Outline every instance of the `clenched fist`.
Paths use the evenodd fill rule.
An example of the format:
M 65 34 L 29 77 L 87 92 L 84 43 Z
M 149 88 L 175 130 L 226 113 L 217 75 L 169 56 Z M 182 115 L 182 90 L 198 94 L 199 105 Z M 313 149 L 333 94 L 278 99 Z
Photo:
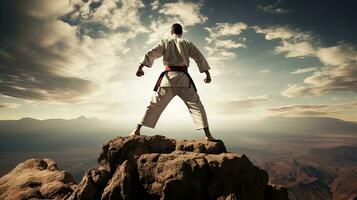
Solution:
M 144 71 L 140 68 L 139 68 L 136 73 L 136 76 L 140 77 L 144 75 Z
M 204 80 L 205 83 L 210 83 L 211 81 L 211 77 L 206 77 Z
M 145 66 L 141 64 L 140 65 L 138 68 L 137 73 L 136 71 L 136 76 L 140 77 L 144 75 L 144 72 L 142 68 Z
M 205 83 L 210 83 L 211 81 L 211 77 L 209 71 L 207 70 L 208 71 L 204 71 L 206 75 L 206 78 L 204 80 Z

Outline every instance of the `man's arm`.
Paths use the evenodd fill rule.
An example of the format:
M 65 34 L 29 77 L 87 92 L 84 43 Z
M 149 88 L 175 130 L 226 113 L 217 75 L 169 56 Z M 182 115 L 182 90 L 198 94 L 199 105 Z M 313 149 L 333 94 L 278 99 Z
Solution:
M 205 83 L 210 83 L 211 81 L 211 77 L 209 71 L 210 67 L 208 63 L 202 54 L 197 48 L 194 44 L 191 43 L 191 46 L 189 52 L 189 56 L 194 59 L 198 67 L 200 72 L 206 74 L 206 78 L 204 80 Z
M 139 77 L 144 75 L 143 67 L 145 66 L 151 68 L 153 64 L 154 60 L 162 56 L 164 52 L 164 42 L 162 41 L 159 43 L 153 48 L 146 53 L 143 60 L 140 64 L 136 73 L 137 76 Z

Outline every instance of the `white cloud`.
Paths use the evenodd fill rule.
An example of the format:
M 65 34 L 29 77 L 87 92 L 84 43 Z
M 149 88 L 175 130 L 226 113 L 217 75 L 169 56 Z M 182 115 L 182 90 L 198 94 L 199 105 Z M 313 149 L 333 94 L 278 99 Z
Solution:
M 357 121 L 357 116 L 353 114 L 357 111 L 357 101 L 350 101 L 348 102 L 326 105 L 328 104 L 295 104 L 283 106 L 280 106 L 269 108 L 270 114 L 277 116 L 294 117 L 309 117 L 313 116 L 314 117 L 321 116 L 328 117 L 341 118 L 347 120 Z
M 265 39 L 268 40 L 278 39 L 283 40 L 293 39 L 294 40 L 298 40 L 302 41 L 311 39 L 311 36 L 307 33 L 302 32 L 298 29 L 295 29 L 291 27 L 287 26 L 272 26 L 264 28 L 263 28 L 256 26 L 251 27 L 258 33 L 263 34 L 265 35 Z
M 315 67 L 310 67 L 308 68 L 300 68 L 292 72 L 289 73 L 293 74 L 302 74 L 315 71 L 319 68 Z
M 224 66 L 224 61 L 230 60 L 235 58 L 236 54 L 232 52 L 232 49 L 240 48 L 244 48 L 247 46 L 243 42 L 246 40 L 243 37 L 239 42 L 233 39 L 234 36 L 239 36 L 242 32 L 242 31 L 246 30 L 248 26 L 245 23 L 239 22 L 235 23 L 216 23 L 216 25 L 212 27 L 204 27 L 209 32 L 209 36 L 205 38 L 209 45 L 204 48 L 208 51 L 208 61 L 214 65 L 219 66 Z M 219 74 L 221 73 L 216 73 Z
M 272 112 L 272 114 L 280 116 L 287 116 L 291 117 L 302 116 L 317 116 L 325 114 L 328 114 L 322 110 L 329 106 L 325 105 L 309 104 L 308 104 L 292 104 L 294 105 L 281 106 L 273 107 L 268 110 Z
M 0 54 L 0 61 L 6 73 L 0 73 L 0 78 L 2 83 L 0 86 L 0 92 L 5 95 L 20 98 L 50 101 L 75 101 L 82 98 L 85 95 L 93 91 L 96 87 L 94 83 L 84 78 L 72 76 L 71 73 L 72 69 L 71 62 L 72 56 L 76 51 L 76 47 L 79 42 L 76 36 L 78 30 L 76 26 L 72 26 L 59 19 L 60 15 L 72 10 L 67 8 L 70 2 L 56 4 L 57 1 L 49 1 L 45 3 L 38 1 L 28 1 L 19 4 L 15 3 L 9 3 L 9 9 L 13 10 L 7 18 L 17 25 L 10 27 L 10 30 L 20 32 L 17 34 L 11 35 L 4 45 L 6 45 L 5 54 Z M 30 19 L 32 23 L 28 23 Z
M 209 33 L 209 37 L 206 38 L 206 40 L 210 43 L 219 38 L 230 36 L 237 36 L 241 34 L 241 32 L 247 29 L 247 25 L 245 23 L 241 22 L 236 22 L 238 23 L 215 23 L 217 24 L 213 27 L 205 27 L 205 28 Z
M 7 49 L 0 52 L 0 61 L 7 73 L 0 73 L 0 92 L 5 95 L 20 98 L 53 102 L 80 103 L 87 102 L 96 98 L 101 98 L 102 94 L 107 93 L 110 79 L 118 70 L 128 49 L 127 41 L 135 37 L 144 29 L 140 19 L 139 10 L 144 7 L 141 1 L 131 1 L 125 0 L 120 2 L 103 0 L 94 11 L 90 6 L 94 1 L 49 1 L 43 2 L 30 0 L 20 4 L 12 3 L 14 11 L 9 18 L 15 20 L 17 25 L 13 28 L 21 28 L 19 34 L 12 36 Z M 109 31 L 99 37 L 93 37 L 86 34 L 87 24 L 95 22 L 107 27 Z M 68 15 L 69 20 L 75 20 L 68 23 L 63 19 L 63 15 Z M 125 30 L 115 30 L 118 28 L 125 28 Z M 30 18 L 32 23 L 27 23 Z
M 72 6 L 69 3 L 69 1 L 65 1 L 49 0 L 39 2 L 28 0 L 30 1 L 26 1 L 19 3 L 19 6 L 25 8 L 23 11 L 27 15 L 38 19 L 45 20 L 51 19 L 52 20 L 67 13 L 71 10 L 72 10 Z
M 263 102 L 267 100 L 268 100 L 268 99 L 267 95 L 262 95 L 258 96 L 254 96 L 238 97 L 233 99 L 236 100 L 240 102 Z
M 126 0 L 119 2 L 107 0 L 103 0 L 98 8 L 94 10 L 89 9 L 91 1 L 79 3 L 80 9 L 70 15 L 78 20 L 87 23 L 95 22 L 104 25 L 113 31 L 103 35 L 98 38 L 94 38 L 87 35 L 82 36 L 78 41 L 76 46 L 76 50 L 72 55 L 71 59 L 72 63 L 69 67 L 71 68 L 70 75 L 72 76 L 84 78 L 96 84 L 97 89 L 93 91 L 81 100 L 82 103 L 92 101 L 112 101 L 110 98 L 118 95 L 113 95 L 114 86 L 117 91 L 121 84 L 122 83 L 115 83 L 110 80 L 114 74 L 116 74 L 124 61 L 126 53 L 130 50 L 127 45 L 127 41 L 134 38 L 141 33 L 146 32 L 146 28 L 142 23 L 140 19 L 140 10 L 145 6 L 141 1 L 137 0 L 132 1 Z M 118 31 L 117 28 L 127 28 L 123 31 Z
M 276 47 L 275 50 L 275 52 L 280 53 L 285 53 L 285 56 L 288 57 L 303 57 L 310 56 L 314 55 L 315 51 L 314 47 L 312 46 L 310 42 L 308 42 L 304 41 L 300 42 L 282 41 L 281 45 Z
M 235 54 L 224 48 L 221 48 L 211 47 L 208 46 L 204 48 L 208 51 L 209 58 L 210 57 L 218 57 L 222 59 L 220 60 L 228 60 L 235 57 Z
M 243 108 L 250 108 L 255 107 L 259 105 L 264 102 L 268 101 L 268 97 L 266 95 L 263 95 L 259 96 L 252 96 L 238 97 L 230 99 L 225 100 L 225 104 L 226 103 L 228 107 Z
M 259 73 L 268 73 L 272 71 L 270 70 L 267 69 L 259 71 Z
M 6 103 L 0 103 L 0 110 L 1 108 L 8 109 L 14 109 L 19 107 L 20 105 L 21 104 L 13 103 L 8 103 L 4 102 Z
M 291 97 L 289 98 L 303 96 L 310 92 L 312 90 L 306 87 L 302 86 L 301 86 L 294 84 L 293 85 L 289 85 L 289 87 L 283 91 L 282 90 L 281 95 L 285 96 L 286 97 Z
M 343 47 L 339 46 L 335 46 L 332 48 L 338 48 L 342 52 L 334 54 L 325 53 L 316 55 L 325 66 L 321 68 L 316 70 L 312 75 L 304 79 L 304 83 L 308 89 L 304 95 L 310 94 L 321 95 L 331 91 L 350 91 L 357 92 L 357 76 L 356 59 L 354 59 L 353 55 L 357 55 L 357 51 L 353 50 L 349 48 L 344 49 Z M 346 55 L 350 55 L 350 57 L 346 57 Z
M 347 64 L 353 62 L 357 62 L 357 50 L 351 46 L 347 45 L 339 45 L 335 46 L 327 47 L 322 47 L 317 50 L 316 55 L 321 61 L 323 63 L 326 65 L 330 65 L 337 66 Z
M 313 56 L 316 51 L 311 43 L 312 37 L 309 33 L 303 32 L 302 33 L 299 29 L 295 29 L 288 26 L 273 26 L 265 28 L 254 26 L 253 29 L 258 33 L 264 34 L 266 40 L 273 40 L 277 39 L 282 41 L 275 49 L 275 53 L 283 53 L 287 57 L 298 57 Z
M 291 10 L 280 7 L 279 2 L 276 3 L 267 5 L 263 6 L 264 5 L 258 5 L 258 10 L 260 10 L 267 13 L 272 14 L 285 14 L 290 12 Z
M 354 65 L 350 65 L 347 64 L 334 67 L 325 67 L 315 72 L 311 76 L 306 78 L 303 83 L 307 84 L 311 89 L 312 87 L 311 93 L 319 95 L 324 94 L 330 91 L 350 91 L 357 92 L 357 69 Z
M 159 11 L 159 13 L 167 16 L 173 16 L 178 17 L 178 19 L 182 22 L 184 26 L 190 26 L 203 23 L 207 20 L 207 17 L 201 14 L 200 11 L 202 4 L 198 3 L 188 2 L 179 1 L 179 2 L 163 4 Z
M 246 47 L 245 44 L 231 40 L 232 39 L 229 39 L 225 40 L 219 40 L 215 42 L 215 46 L 219 48 L 231 49 L 234 48 L 240 48 L 240 47 L 244 48 Z
M 258 33 L 264 34 L 267 40 L 271 40 L 275 39 L 280 40 L 280 44 L 275 48 L 275 52 L 284 54 L 287 57 L 298 57 L 302 58 L 307 56 L 318 58 L 324 66 L 318 69 L 310 70 L 314 71 L 312 75 L 304 79 L 304 85 L 292 85 L 287 89 L 281 92 L 282 95 L 288 97 L 303 96 L 311 94 L 316 95 L 321 95 L 331 91 L 350 91 L 357 92 L 357 51 L 354 46 L 346 44 L 340 44 L 333 46 L 325 47 L 321 46 L 317 39 L 310 33 L 299 31 L 301 30 L 288 27 L 282 27 L 274 26 L 272 27 L 263 28 L 257 27 L 253 27 L 256 31 Z M 307 71 L 299 71 L 295 73 L 301 73 Z
M 155 0 L 150 4 L 152 8 L 152 10 L 157 10 L 159 8 L 160 4 L 159 0 Z
M 116 30 L 119 28 L 126 28 L 134 32 L 138 33 L 143 32 L 147 32 L 143 25 L 140 19 L 140 11 L 144 6 L 141 0 L 124 0 L 120 1 L 108 0 L 102 0 L 100 6 L 95 9 L 91 9 L 90 5 L 94 2 L 92 1 L 81 1 L 77 3 L 80 8 L 70 15 L 72 19 L 84 21 L 86 23 L 98 23 L 106 27 L 111 30 Z
M 152 44 L 166 38 L 170 36 L 171 25 L 177 22 L 174 20 L 170 21 L 166 21 L 158 20 L 156 21 L 152 21 L 149 28 L 150 29 L 150 33 L 146 42 L 148 44 Z M 186 27 L 184 26 L 183 28 L 185 29 Z

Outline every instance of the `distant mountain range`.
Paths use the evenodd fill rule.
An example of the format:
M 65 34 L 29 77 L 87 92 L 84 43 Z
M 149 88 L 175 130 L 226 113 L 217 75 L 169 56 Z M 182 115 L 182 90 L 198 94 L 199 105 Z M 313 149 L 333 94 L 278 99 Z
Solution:
M 31 118 L 23 118 L 19 120 L 0 120 L 0 152 L 13 152 L 46 151 L 70 148 L 87 147 L 96 146 L 105 140 L 114 136 L 115 134 L 120 128 L 95 118 L 87 118 L 83 116 L 77 118 L 68 120 L 62 119 L 55 119 L 39 120 Z
M 307 135 L 312 134 L 334 134 L 338 133 L 349 134 L 353 134 L 357 135 L 357 122 L 345 121 L 340 119 L 324 117 L 268 117 L 251 124 L 251 125 L 245 128 L 249 130 L 253 130 L 257 132 L 260 132 L 276 134 L 284 133 L 295 134 Z
M 237 125 L 232 127 L 235 130 L 262 133 L 267 133 L 276 134 L 285 133 L 307 135 L 312 133 L 315 134 L 334 134 L 338 133 L 351 134 L 357 134 L 357 122 L 345 121 L 340 119 L 323 117 L 266 117 L 266 118 L 248 123 L 241 123 L 237 122 Z M 89 118 L 82 116 L 78 117 L 78 118 L 66 120 L 67 119 L 53 119 L 39 120 L 31 118 L 24 118 L 17 120 L 0 120 L 0 135 L 13 135 L 26 133 L 41 134 L 68 133 L 72 134 L 77 133 L 89 133 L 98 132 L 103 133 L 102 130 L 118 130 L 124 126 L 120 125 L 113 126 L 111 122 L 94 118 Z
M 55 119 L 39 120 L 31 118 L 24 118 L 17 120 L 0 120 L 0 152 L 13 151 L 30 150 L 34 149 L 43 150 L 65 147 L 76 146 L 88 146 L 98 144 L 98 140 L 102 141 L 111 137 L 120 132 L 129 132 L 129 129 L 120 124 L 114 124 L 107 121 L 82 116 L 77 118 L 68 120 L 62 119 Z M 280 117 L 268 117 L 250 124 L 241 125 L 237 125 L 235 132 L 246 133 L 260 133 L 259 137 L 267 136 L 272 137 L 290 137 L 290 135 L 295 135 L 304 137 L 322 134 L 348 134 L 357 135 L 357 123 L 332 118 L 312 117 L 286 118 Z M 223 141 L 225 136 L 223 128 L 219 136 Z
M 6 135 L 25 134 L 23 133 L 30 134 L 39 134 L 46 133 L 44 134 L 67 133 L 77 133 L 85 131 L 85 132 L 89 131 L 92 132 L 97 129 L 102 128 L 103 125 L 101 121 L 95 118 L 87 118 L 83 116 L 77 118 L 68 120 L 64 119 L 52 119 L 40 120 L 32 118 L 24 118 L 17 120 L 0 120 L 0 131 L 1 135 Z

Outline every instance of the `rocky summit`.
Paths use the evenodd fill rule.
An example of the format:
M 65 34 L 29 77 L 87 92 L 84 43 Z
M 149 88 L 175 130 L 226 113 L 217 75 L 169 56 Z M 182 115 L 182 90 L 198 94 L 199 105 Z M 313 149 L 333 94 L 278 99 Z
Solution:
M 235 153 L 227 152 L 225 145 L 222 141 L 178 141 L 158 135 L 154 136 L 144 136 L 118 137 L 108 141 L 103 146 L 98 158 L 99 165 L 95 168 L 87 170 L 80 183 L 75 185 L 72 177 L 67 173 L 54 167 L 45 160 L 29 160 L 20 164 L 8 174 L 0 178 L 0 199 L 57 199 L 80 200 L 188 200 L 226 200 L 230 199 L 247 200 L 284 200 L 289 198 L 286 189 L 268 184 L 268 174 L 252 164 L 246 156 Z

